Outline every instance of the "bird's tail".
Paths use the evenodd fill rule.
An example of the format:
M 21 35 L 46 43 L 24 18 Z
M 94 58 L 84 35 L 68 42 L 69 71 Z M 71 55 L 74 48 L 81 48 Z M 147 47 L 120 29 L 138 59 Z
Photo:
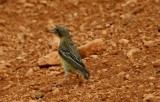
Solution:
M 85 69 L 84 69 L 80 71 L 79 70 L 79 74 L 80 74 L 87 80 L 88 80 L 90 76 L 89 72 Z
M 83 73 L 85 79 L 88 80 L 90 76 L 89 72 L 87 71 Z

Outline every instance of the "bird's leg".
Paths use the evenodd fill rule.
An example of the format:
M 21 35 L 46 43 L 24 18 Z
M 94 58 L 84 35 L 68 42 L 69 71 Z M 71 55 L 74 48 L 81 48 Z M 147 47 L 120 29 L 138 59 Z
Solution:
M 63 82 L 67 80 L 68 72 L 65 72 L 64 77 L 63 79 L 58 82 L 52 85 L 55 86 L 61 86 Z
M 63 82 L 67 80 L 68 73 L 66 71 L 64 77 L 60 82 L 59 80 L 58 84 L 62 84 Z

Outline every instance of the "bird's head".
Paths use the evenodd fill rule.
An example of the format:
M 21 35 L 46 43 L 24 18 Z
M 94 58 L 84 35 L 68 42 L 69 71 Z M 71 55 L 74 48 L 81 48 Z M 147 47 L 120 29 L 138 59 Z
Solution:
M 56 26 L 56 28 L 53 28 L 55 29 L 48 31 L 55 34 L 59 37 L 62 37 L 69 36 L 69 31 L 65 28 L 61 26 Z

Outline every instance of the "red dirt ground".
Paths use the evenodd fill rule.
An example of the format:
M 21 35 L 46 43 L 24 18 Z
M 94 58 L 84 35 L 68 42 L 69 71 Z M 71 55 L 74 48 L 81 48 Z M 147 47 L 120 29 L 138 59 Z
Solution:
M 160 65 L 154 66 L 154 62 L 160 58 L 160 0 L 83 0 L 0 0 L 0 88 L 0 102 L 77 102 L 152 102 L 160 102 Z M 38 59 L 54 50 L 56 45 L 52 45 L 53 35 L 47 32 L 48 30 L 53 28 L 56 25 L 61 25 L 67 27 L 70 31 L 70 33 L 77 47 L 85 44 L 89 41 L 99 38 L 104 39 L 104 45 L 102 50 L 94 54 L 94 56 L 89 56 L 83 59 L 91 75 L 90 79 L 86 81 L 82 78 L 78 78 L 74 76 L 69 79 L 71 80 L 60 87 L 51 87 L 51 84 L 54 83 L 63 78 L 63 68 L 60 66 L 55 66 L 40 68 L 37 64 Z

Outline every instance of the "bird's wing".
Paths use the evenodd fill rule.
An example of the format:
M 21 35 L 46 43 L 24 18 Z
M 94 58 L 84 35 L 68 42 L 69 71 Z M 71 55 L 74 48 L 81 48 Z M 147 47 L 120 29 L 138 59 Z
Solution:
M 82 62 L 81 57 L 77 49 L 72 42 L 71 40 L 70 42 L 67 42 L 70 44 L 66 45 L 68 50 L 74 55 L 75 55 L 75 57 L 79 60 L 81 61 L 79 62 Z
M 73 52 L 72 54 L 70 50 L 69 52 L 68 50 L 64 48 L 62 49 L 58 49 L 58 51 L 62 58 L 64 58 L 66 62 L 67 62 L 73 66 L 73 67 L 82 71 L 83 70 L 85 70 L 85 66 L 81 60 L 82 59 L 77 58 L 75 54 L 74 56 Z

